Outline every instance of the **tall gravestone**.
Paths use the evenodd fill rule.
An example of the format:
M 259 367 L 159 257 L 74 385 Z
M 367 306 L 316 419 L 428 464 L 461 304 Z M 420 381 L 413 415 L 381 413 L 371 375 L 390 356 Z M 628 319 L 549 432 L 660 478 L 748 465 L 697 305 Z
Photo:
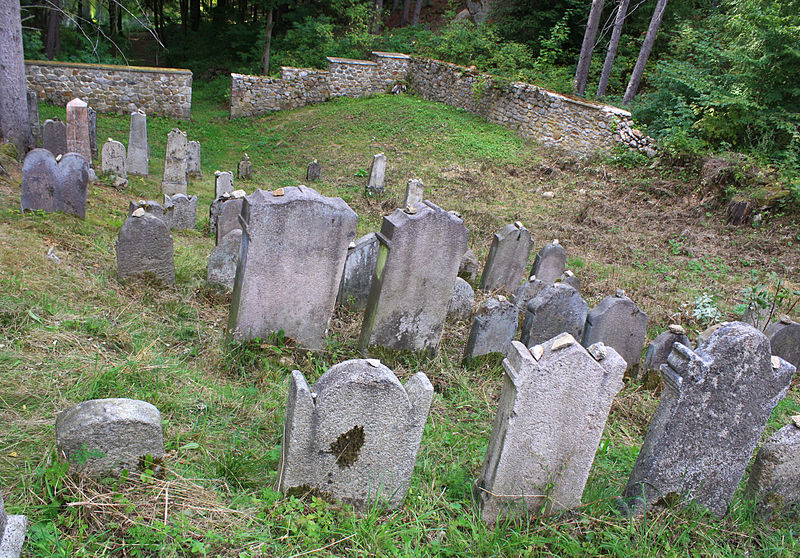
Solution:
M 796 367 L 800 366 L 800 324 L 794 322 L 787 316 L 781 316 L 779 321 L 771 324 L 763 331 L 770 341 L 772 354 L 780 357 L 786 360 Z
M 67 151 L 77 153 L 81 155 L 91 164 L 92 156 L 89 134 L 88 115 L 88 107 L 87 103 L 77 97 L 68 102 L 66 108 L 66 125 Z
M 33 147 L 37 147 L 41 141 L 41 132 L 40 119 L 38 105 L 38 92 L 31 90 L 27 90 L 27 96 L 28 118 L 32 136 L 34 141 Z
M 373 196 L 383 194 L 385 187 L 386 156 L 381 152 L 373 157 L 373 160 L 370 167 L 369 176 L 366 188 L 366 192 L 368 196 Z
M 271 333 L 281 330 L 303 347 L 316 350 L 325 348 L 328 324 L 332 315 L 349 244 L 355 237 L 357 215 L 342 199 L 325 197 L 304 185 L 272 191 L 258 190 L 245 198 L 241 213 L 243 235 L 228 325 L 228 335 L 237 340 L 260 338 L 267 339 Z
M 201 143 L 198 141 L 188 141 L 187 148 L 187 175 L 194 177 L 202 177 L 201 162 Z
M 648 316 L 629 298 L 622 291 L 618 291 L 616 295 L 607 297 L 588 313 L 583 335 L 583 345 L 587 347 L 597 342 L 602 342 L 613 347 L 627 361 L 629 372 L 635 376 L 638 372 L 645 340 L 648 321 Z
M 381 245 L 361 332 L 359 346 L 363 351 L 373 344 L 391 349 L 435 352 L 438 347 L 462 256 L 467 248 L 468 231 L 461 220 L 427 200 L 411 213 L 399 209 L 383 219 L 381 231 L 378 235 Z
M 357 311 L 363 311 L 366 306 L 373 276 L 378 257 L 380 243 L 375 233 L 368 233 L 354 242 L 349 247 L 337 298 L 338 303 Z
M 5 509 L 1 492 L 0 495 L 0 557 L 5 558 L 18 558 L 21 554 L 22 548 L 27 531 L 28 523 L 27 517 L 23 515 L 8 515 Z
M 173 196 L 164 195 L 164 200 L 165 206 L 172 206 L 172 216 L 170 222 L 170 228 L 177 230 L 194 229 L 196 222 L 196 216 L 198 199 L 196 195 L 189 197 L 182 194 L 177 194 Z
M 409 179 L 407 183 L 405 196 L 402 208 L 410 207 L 415 207 L 423 202 L 424 192 L 424 183 L 418 179 Z
M 118 269 L 118 275 L 121 280 L 133 278 L 152 280 L 163 285 L 172 285 L 175 281 L 173 240 L 169 233 L 169 225 L 157 217 L 148 213 L 142 208 L 137 208 L 127 219 L 120 230 L 116 244 L 116 250 Z
M 42 128 L 42 142 L 43 148 L 49 151 L 55 156 L 67 153 L 66 130 L 66 125 L 59 118 L 46 119 Z
M 217 170 L 215 173 L 215 194 L 217 198 L 226 193 L 232 193 L 234 190 L 234 182 L 233 173 L 226 171 L 221 171 Z
M 87 107 L 87 116 L 90 150 L 93 158 L 96 158 L 98 154 L 97 135 L 97 112 L 91 107 Z
M 81 218 L 85 218 L 88 186 L 88 162 L 78 153 L 68 153 L 58 162 L 49 150 L 36 148 L 30 151 L 25 158 L 23 165 L 23 178 L 21 202 L 21 210 L 41 210 L 49 212 L 60 211 L 76 215 Z
M 747 488 L 748 495 L 757 501 L 760 514 L 768 518 L 800 506 L 800 416 L 795 416 L 792 423 L 782 428 L 775 433 L 760 447 L 750 473 Z
M 566 263 L 567 257 L 564 249 L 556 239 L 554 241 L 544 246 L 537 255 L 534 261 L 531 274 L 536 276 L 536 278 L 548 284 L 555 282 L 566 270 Z
M 534 244 L 530 233 L 520 221 L 507 225 L 500 231 L 494 235 L 488 256 L 482 273 L 480 288 L 486 291 L 491 291 L 502 289 L 514 294 L 523 280 L 528 260 Z
M 424 373 L 418 372 L 403 386 L 391 370 L 375 359 L 354 359 L 332 366 L 310 389 L 301 371 L 293 371 L 288 398 L 279 469 L 279 489 L 286 494 L 313 492 L 329 499 L 342 501 L 362 510 L 381 501 L 390 509 L 397 508 L 406 496 L 433 395 L 433 387 Z
M 502 516 L 524 516 L 528 514 L 547 514 L 579 506 L 584 488 L 615 396 L 622 387 L 625 363 L 613 349 L 600 345 L 593 347 L 590 354 L 570 334 L 562 334 L 528 350 L 522 343 L 513 341 L 503 362 L 505 378 L 482 470 L 475 490 L 484 522 L 492 526 Z
M 135 175 L 146 176 L 149 174 L 149 157 L 150 153 L 147 136 L 147 120 L 145 112 L 141 110 L 137 110 L 131 114 L 127 158 L 128 172 Z
M 763 333 L 742 322 L 732 322 L 716 330 L 705 344 L 693 351 L 684 345 L 676 344 L 661 371 L 664 383 L 661 399 L 649 427 L 624 493 L 634 513 L 643 513 L 655 505 L 693 501 L 703 505 L 719 517 L 724 515 L 774 407 L 785 395 L 796 368 L 778 357 L 771 357 L 769 341 Z
M 468 360 L 478 356 L 493 353 L 500 353 L 505 354 L 516 333 L 518 318 L 518 309 L 503 296 L 491 298 L 482 305 L 473 321 L 464 354 L 464 359 Z
M 244 180 L 248 180 L 251 179 L 252 173 L 252 163 L 248 154 L 244 153 L 243 157 L 240 161 L 237 166 L 237 178 Z
M 588 313 L 588 305 L 574 288 L 564 283 L 554 283 L 545 287 L 542 291 L 527 303 L 524 323 L 522 329 L 521 342 L 528 347 L 542 342 L 565 332 L 580 340 Z
M 162 187 L 163 193 L 168 195 L 181 194 L 187 195 L 187 151 L 188 145 L 187 134 L 178 129 L 173 129 L 168 135 L 166 147 L 164 175 L 163 173 Z
M 120 142 L 116 141 L 109 137 L 101 150 L 101 168 L 103 173 L 110 173 L 122 178 L 127 178 L 127 159 L 125 146 Z

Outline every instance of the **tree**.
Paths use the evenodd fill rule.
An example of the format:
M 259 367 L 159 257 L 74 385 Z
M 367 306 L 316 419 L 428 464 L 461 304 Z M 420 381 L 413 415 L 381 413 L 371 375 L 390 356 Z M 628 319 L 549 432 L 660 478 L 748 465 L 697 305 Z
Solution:
M 264 49 L 262 59 L 263 71 L 264 75 L 268 75 L 270 62 L 270 53 L 273 24 L 273 15 L 274 7 L 270 6 L 267 13 L 266 30 Z
M 604 0 L 592 0 L 590 11 L 588 18 L 587 23 L 573 85 L 574 91 L 580 95 L 584 94 L 589 71 L 592 52 L 594 48 L 598 27 L 604 4 Z
M 627 14 L 629 0 L 619 0 L 614 26 L 608 48 L 597 91 L 597 96 L 601 97 L 605 96 L 610 75 L 617 52 L 623 24 Z
M 658 0 L 644 40 L 638 56 L 623 98 L 623 103 L 627 104 L 631 102 L 637 93 L 646 64 L 656 39 L 659 28 L 665 12 L 668 0 Z
M 413 0 L 404 0 L 402 13 L 401 20 L 401 26 L 406 26 L 409 22 L 411 2 Z
M 51 60 L 60 53 L 60 27 L 61 15 L 60 0 L 47 0 L 50 7 L 48 11 L 48 26 L 45 53 L 47 58 Z
M 20 157 L 24 155 L 32 144 L 32 139 L 28 117 L 25 73 L 19 0 L 3 0 L 0 4 L 0 71 L 0 139 L 13 141 L 19 151 Z
M 381 23 L 382 21 L 383 4 L 383 0 L 375 0 L 374 5 L 374 15 L 372 25 L 372 33 L 377 35 L 380 34 Z
M 415 6 L 414 12 L 413 14 L 412 25 L 417 25 L 419 24 L 420 16 L 423 0 L 417 0 Z

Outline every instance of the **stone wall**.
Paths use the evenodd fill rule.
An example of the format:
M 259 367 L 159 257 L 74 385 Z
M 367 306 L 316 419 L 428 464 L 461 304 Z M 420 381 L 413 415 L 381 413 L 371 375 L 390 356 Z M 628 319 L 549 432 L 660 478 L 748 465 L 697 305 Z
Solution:
M 187 120 L 191 116 L 192 72 L 184 69 L 157 68 L 40 61 L 26 61 L 27 88 L 38 93 L 40 100 L 63 106 L 73 98 L 81 98 L 97 111 L 103 113 L 129 113 L 142 108 L 147 114 L 163 115 Z

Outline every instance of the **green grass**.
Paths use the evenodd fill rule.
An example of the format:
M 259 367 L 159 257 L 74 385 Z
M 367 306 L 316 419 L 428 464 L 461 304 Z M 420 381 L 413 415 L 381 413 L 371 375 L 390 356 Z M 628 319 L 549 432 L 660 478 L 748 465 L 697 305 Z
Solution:
M 19 213 L 19 177 L 0 182 L 0 482 L 9 512 L 28 514 L 31 524 L 25 551 L 34 556 L 189 555 L 290 555 L 317 550 L 319 555 L 521 556 L 796 555 L 800 547 L 791 518 L 764 523 L 738 491 L 728 517 L 719 520 L 696 508 L 672 509 L 637 520 L 618 516 L 615 505 L 629 474 L 659 396 L 631 384 L 617 396 L 579 509 L 559 516 L 518 520 L 489 530 L 481 523 L 470 495 L 484 458 L 503 375 L 499 357 L 460 364 L 469 325 L 448 323 L 436 358 L 380 351 L 379 357 L 405 382 L 420 369 L 427 373 L 436 391 L 405 506 L 387 514 L 379 508 L 360 514 L 343 505 L 284 496 L 274 491 L 290 370 L 301 369 L 311 384 L 332 364 L 360 356 L 356 347 L 362 316 L 339 309 L 333 318 L 328 349 L 315 355 L 286 345 L 252 342 L 230 346 L 222 341 L 229 300 L 204 286 L 205 258 L 213 246 L 203 208 L 197 231 L 174 231 L 177 285 L 170 290 L 117 282 L 114 242 L 131 198 L 159 199 L 166 134 L 176 125 L 203 144 L 203 178 L 189 183 L 204 209 L 212 200 L 214 170 L 233 170 L 245 150 L 254 162 L 254 179 L 235 184 L 248 190 L 303 184 L 307 163 L 318 158 L 324 178 L 312 186 L 327 195 L 342 196 L 359 214 L 359 234 L 379 229 L 381 218 L 400 204 L 408 177 L 422 178 L 431 201 L 463 214 L 478 261 L 484 261 L 493 233 L 509 221 L 522 220 L 532 231 L 538 248 L 558 237 L 591 305 L 621 287 L 651 316 L 650 337 L 677 320 L 696 332 L 689 305 L 700 292 L 713 293 L 728 319 L 743 287 L 773 272 L 796 287 L 799 244 L 775 246 L 780 235 L 797 239 L 797 225 L 787 218 L 769 220 L 762 229 L 728 229 L 715 213 L 681 204 L 694 187 L 664 170 L 577 160 L 548 151 L 465 112 L 404 95 L 340 101 L 252 119 L 228 120 L 217 89 L 196 83 L 192 122 L 147 118 L 152 155 L 149 178 L 134 178 L 124 193 L 100 183 L 91 187 L 86 221 L 63 214 Z M 55 458 L 54 423 L 56 413 L 80 401 L 106 396 L 147 399 L 163 412 L 166 477 L 144 475 L 98 485 L 69 476 Z M 380 150 L 388 156 L 387 198 L 376 200 L 363 197 L 364 178 L 357 175 Z M 127 143 L 128 116 L 98 115 L 98 139 L 112 137 Z M 764 435 L 774 432 L 800 410 L 796 386 L 774 412 Z M 63 114 L 63 108 L 41 106 L 42 118 Z M 52 245 L 61 264 L 44 257 Z

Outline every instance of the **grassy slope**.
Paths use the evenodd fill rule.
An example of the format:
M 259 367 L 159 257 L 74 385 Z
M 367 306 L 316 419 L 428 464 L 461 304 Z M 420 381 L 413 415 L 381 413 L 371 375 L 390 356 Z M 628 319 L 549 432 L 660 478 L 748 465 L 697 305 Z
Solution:
M 0 481 L 10 512 L 27 514 L 32 522 L 26 549 L 33 555 L 208 555 L 292 554 L 328 546 L 320 555 L 437 554 L 441 555 L 602 554 L 796 554 L 799 545 L 791 522 L 763 523 L 753 517 L 752 507 L 737 494 L 730 516 L 720 521 L 697 510 L 676 509 L 641 520 L 628 520 L 613 514 L 613 500 L 624 486 L 658 397 L 631 384 L 618 395 L 583 499 L 586 505 L 572 514 L 509 524 L 487 532 L 477 517 L 469 496 L 484 456 L 502 376 L 499 358 L 488 358 L 464 368 L 459 363 L 469 325 L 448 324 L 439 356 L 429 361 L 406 355 L 379 355 L 404 381 L 419 369 L 427 373 L 437 389 L 405 507 L 388 515 L 376 511 L 359 516 L 336 504 L 283 498 L 274 492 L 288 371 L 299 367 L 312 382 L 331 365 L 355 356 L 360 317 L 340 310 L 334 318 L 329 349 L 320 355 L 254 343 L 228 349 L 221 342 L 228 300 L 204 287 L 205 259 L 213 245 L 202 208 L 197 231 L 175 231 L 177 286 L 168 291 L 117 283 L 113 243 L 130 199 L 158 197 L 166 131 L 177 125 L 202 142 L 204 178 L 189 184 L 204 209 L 212 201 L 214 169 L 233 170 L 243 151 L 250 153 L 256 173 L 246 190 L 301 184 L 307 163 L 316 157 L 323 166 L 322 193 L 343 197 L 360 214 L 359 235 L 379 228 L 381 218 L 401 202 L 406 178 L 421 177 L 435 204 L 462 212 L 480 262 L 486 257 L 492 233 L 508 222 L 521 219 L 533 232 L 538 247 L 557 236 L 565 247 L 591 305 L 621 287 L 651 315 L 651 339 L 672 320 L 697 328 L 691 317 L 691 300 L 702 291 L 716 294 L 723 310 L 731 310 L 740 289 L 775 272 L 797 285 L 798 228 L 787 220 L 772 219 L 761 230 L 728 228 L 694 201 L 694 184 L 658 168 L 626 170 L 607 161 L 590 164 L 568 161 L 465 113 L 407 96 L 344 100 L 255 119 L 232 121 L 198 89 L 192 123 L 150 117 L 148 124 L 153 157 L 149 179 L 133 177 L 125 193 L 101 184 L 91 186 L 87 221 L 60 214 L 19 213 L 19 179 L 0 179 L 0 420 Z M 56 413 L 81 400 L 105 397 L 131 397 L 150 401 L 160 409 L 165 420 L 166 474 L 102 486 L 67 476 L 54 459 L 53 425 Z M 363 171 L 379 150 L 388 154 L 388 198 L 380 202 L 362 197 Z M 127 140 L 128 117 L 99 115 L 97 136 Z M 800 410 L 800 394 L 794 389 L 774 413 L 767 435 Z M 62 108 L 41 107 L 42 118 L 64 113 Z M 60 265 L 44 257 L 52 245 Z

